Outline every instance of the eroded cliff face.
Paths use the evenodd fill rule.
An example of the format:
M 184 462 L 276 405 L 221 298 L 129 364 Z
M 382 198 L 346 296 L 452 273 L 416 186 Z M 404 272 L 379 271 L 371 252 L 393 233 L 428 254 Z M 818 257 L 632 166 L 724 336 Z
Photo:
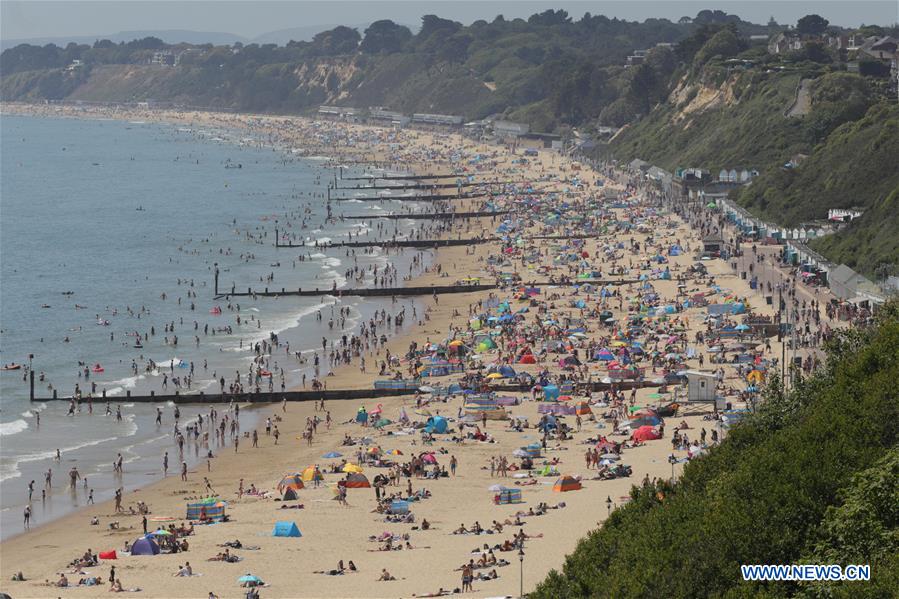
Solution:
M 671 118 L 672 123 L 679 123 L 686 128 L 692 124 L 692 119 L 710 111 L 738 104 L 740 95 L 737 91 L 740 75 L 736 74 L 727 77 L 722 83 L 717 83 L 706 78 L 694 79 L 684 76 L 668 97 L 668 101 L 675 109 Z
M 325 97 L 325 103 L 336 103 L 349 99 L 354 88 L 354 79 L 361 74 L 356 59 L 331 58 L 305 62 L 293 69 L 293 74 L 296 79 L 296 87 L 302 89 L 308 89 L 319 88 Z
M 6 101 L 62 100 L 108 102 L 137 102 L 151 100 L 179 103 L 194 106 L 242 108 L 253 93 L 281 93 L 290 107 L 299 110 L 320 103 L 334 103 L 348 101 L 364 76 L 357 56 L 315 59 L 296 64 L 267 65 L 252 74 L 252 79 L 244 81 L 247 89 L 239 89 L 233 80 L 204 76 L 190 65 L 171 67 L 156 65 L 97 65 L 79 72 L 69 72 L 62 70 L 23 72 L 0 79 L 0 97 Z
M 142 64 L 118 65 L 94 65 L 72 74 L 60 69 L 17 73 L 0 79 L 0 96 L 5 101 L 31 101 L 54 100 L 133 103 L 151 100 L 193 108 L 298 114 L 312 111 L 321 104 L 336 104 L 360 108 L 383 106 L 404 112 L 442 112 L 476 118 L 505 109 L 509 103 L 469 71 L 456 65 L 443 62 L 425 61 L 415 54 L 360 55 L 314 58 L 299 62 L 228 66 L 226 54 L 219 68 L 209 62 L 169 66 Z

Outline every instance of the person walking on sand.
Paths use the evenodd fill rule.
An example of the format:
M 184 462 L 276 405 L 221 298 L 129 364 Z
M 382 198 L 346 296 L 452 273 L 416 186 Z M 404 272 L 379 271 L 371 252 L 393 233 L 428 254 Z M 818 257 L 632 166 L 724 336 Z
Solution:
M 30 529 L 31 509 L 31 505 L 27 505 L 24 510 L 24 527 L 27 531 Z
M 169 461 L 168 453 L 167 450 L 164 454 L 163 461 L 163 469 L 164 477 L 167 476 L 168 465 Z
M 181 480 L 183 481 L 187 481 L 187 477 L 188 467 L 186 461 L 182 461 L 181 470 Z

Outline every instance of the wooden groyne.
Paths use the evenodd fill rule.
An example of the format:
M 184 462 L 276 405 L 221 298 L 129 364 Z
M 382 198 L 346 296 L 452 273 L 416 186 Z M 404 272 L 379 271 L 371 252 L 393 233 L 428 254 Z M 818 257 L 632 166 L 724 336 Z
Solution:
M 355 220 L 398 219 L 426 220 L 431 219 L 439 220 L 488 217 L 498 216 L 509 214 L 511 210 L 504 210 L 500 211 L 485 211 L 463 212 L 441 212 L 423 213 L 364 215 L 348 215 L 338 216 L 342 219 Z
M 401 248 L 432 248 L 470 245 L 503 241 L 501 237 L 485 238 L 453 239 L 432 239 L 388 240 L 384 241 L 378 240 L 331 242 L 323 244 L 314 243 L 284 243 L 279 240 L 278 230 L 275 229 L 275 248 L 314 248 L 323 249 L 341 247 L 363 248 L 368 247 Z M 557 235 L 538 235 L 522 237 L 524 241 L 539 240 L 554 240 L 583 239 L 597 237 L 597 234 L 587 233 L 583 234 Z M 373 219 L 378 217 L 373 215 Z
M 480 284 L 476 285 L 415 286 L 405 287 L 336 288 L 322 289 L 288 289 L 272 290 L 267 287 L 261 291 L 248 288 L 246 292 L 239 291 L 233 286 L 231 290 L 227 292 L 219 290 L 216 286 L 214 293 L 214 298 L 219 299 L 235 297 L 318 297 L 328 295 L 338 297 L 385 297 L 437 295 L 476 292 L 497 289 L 497 284 Z
M 507 182 L 495 182 L 491 183 L 483 182 L 462 182 L 460 183 L 412 183 L 397 185 L 360 185 L 348 187 L 342 187 L 336 186 L 332 189 L 339 190 L 357 191 L 362 190 L 393 190 L 434 189 L 443 189 L 464 188 L 491 185 L 501 185 Z
M 340 176 L 340 180 L 430 180 L 457 177 L 463 177 L 468 175 L 461 173 L 448 173 L 446 174 L 412 175 L 382 175 L 384 176 L 371 175 L 347 177 Z
M 348 247 L 358 248 L 367 247 L 402 248 L 432 248 L 471 245 L 499 241 L 495 238 L 475 238 L 473 239 L 436 239 L 414 240 L 367 241 L 330 243 L 325 245 L 287 244 L 276 241 L 275 247 L 284 248 L 313 248 Z
M 157 394 L 153 391 L 146 395 L 133 395 L 129 389 L 124 396 L 107 396 L 104 390 L 99 396 L 81 399 L 79 403 L 96 402 L 163 403 L 171 402 L 177 404 L 224 404 L 232 402 L 241 403 L 279 403 L 283 401 L 293 402 L 358 400 L 410 396 L 419 392 L 417 388 L 396 389 L 384 388 L 367 388 L 363 389 L 335 389 L 273 392 L 219 393 L 189 393 Z M 593 391 L 605 391 L 613 388 L 621 390 L 634 388 L 655 387 L 661 386 L 661 382 L 641 380 L 627 380 L 611 382 L 594 381 L 589 383 L 577 383 L 577 388 Z M 50 397 L 35 397 L 34 371 L 29 371 L 30 402 L 70 401 L 73 397 L 59 395 L 55 389 Z M 497 392 L 530 392 L 532 385 L 522 383 L 518 384 L 491 384 L 489 390 Z M 421 384 L 434 383 L 433 379 L 422 379 Z
M 347 197 L 332 197 L 330 187 L 327 196 L 327 200 L 335 202 L 360 201 L 415 201 L 420 202 L 446 200 L 455 200 L 474 199 L 488 197 L 489 194 L 483 193 L 463 193 L 451 195 L 439 194 L 405 195 L 407 196 L 387 195 L 361 196 Z
M 230 291 L 219 290 L 217 286 L 214 291 L 214 300 L 227 299 L 235 297 L 317 297 L 325 296 L 344 297 L 394 297 L 440 295 L 479 292 L 507 288 L 530 287 L 551 287 L 590 284 L 596 286 L 615 286 L 640 282 L 636 280 L 581 280 L 577 281 L 519 282 L 505 285 L 489 284 L 454 285 L 429 286 L 353 288 L 305 289 L 299 288 L 294 290 L 285 288 L 274 290 L 267 287 L 260 291 L 249 288 L 245 291 L 238 291 L 234 285 Z
M 123 401 L 141 403 L 164 403 L 170 401 L 177 404 L 195 404 L 228 403 L 232 401 L 239 403 L 277 403 L 285 400 L 290 402 L 373 399 L 414 395 L 418 389 L 392 389 L 371 388 L 367 389 L 346 389 L 272 392 L 226 393 L 195 393 L 183 394 L 176 392 L 172 394 L 156 394 L 153 390 L 147 395 L 133 395 L 128 389 L 125 396 L 107 396 L 104 390 L 101 395 L 89 399 L 95 402 L 112 402 Z M 72 396 L 60 396 L 55 389 L 51 397 L 35 397 L 34 386 L 34 372 L 30 371 L 30 402 L 70 401 Z M 85 403 L 90 400 L 83 397 L 80 403 Z

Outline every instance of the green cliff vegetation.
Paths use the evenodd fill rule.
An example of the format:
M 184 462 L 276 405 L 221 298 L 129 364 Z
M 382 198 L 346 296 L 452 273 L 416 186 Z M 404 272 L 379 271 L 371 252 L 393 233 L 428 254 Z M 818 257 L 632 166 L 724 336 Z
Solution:
M 830 208 L 857 208 L 872 212 L 835 236 L 817 241 L 813 245 L 831 260 L 845 263 L 871 277 L 883 274 L 886 266 L 899 264 L 897 219 L 888 206 L 896 206 L 889 194 L 899 186 L 899 176 L 895 156 L 899 155 L 899 107 L 884 92 L 881 79 L 843 71 L 831 66 L 829 54 L 818 63 L 799 55 L 784 63 L 755 49 L 742 50 L 729 29 L 722 29 L 696 50 L 690 69 L 677 83 L 666 101 L 657 105 L 650 114 L 624 129 L 600 154 L 624 160 L 639 158 L 672 171 L 679 167 L 702 167 L 716 174 L 721 168 L 757 170 L 760 174 L 750 185 L 732 193 L 734 199 L 752 213 L 783 226 L 795 227 L 807 222 L 825 219 Z M 808 96 L 803 106 L 798 103 L 800 87 Z
M 715 24 L 728 23 L 743 35 L 768 31 L 719 11 L 703 11 L 694 19 L 676 23 L 663 19 L 630 22 L 587 13 L 577 21 L 561 10 L 548 10 L 525 19 L 477 21 L 468 26 L 427 14 L 418 33 L 385 19 L 371 24 L 363 33 L 343 26 L 316 35 L 312 41 L 286 44 L 215 46 L 167 45 L 154 37 L 117 44 L 102 39 L 91 46 L 70 44 L 64 48 L 22 45 L 6 50 L 0 57 L 0 94 L 4 100 L 82 100 L 127 102 L 151 100 L 194 106 L 277 113 L 303 113 L 324 102 L 363 108 L 375 105 L 410 112 L 448 112 L 475 119 L 499 112 L 511 118 L 527 118 L 533 130 L 551 130 L 568 125 L 582 125 L 603 115 L 609 123 L 624 124 L 665 97 L 677 59 L 671 47 L 663 46 L 651 51 L 645 64 L 625 70 L 626 58 L 636 50 L 652 49 L 658 44 L 673 44 Z M 168 54 L 161 61 L 174 64 L 150 64 L 158 52 Z
M 878 279 L 899 274 L 899 184 L 887 196 L 869 205 L 862 217 L 853 221 L 847 228 L 835 234 L 815 240 L 809 245 L 837 263 L 844 263 L 860 272 Z
M 567 558 L 561 572 L 553 571 L 529 598 L 590 597 L 893 597 L 899 581 L 899 407 L 899 303 L 885 306 L 876 328 L 840 333 L 828 348 L 829 361 L 824 369 L 783 395 L 778 380 L 772 381 L 765 401 L 753 415 L 734 427 L 721 445 L 687 465 L 682 478 L 674 484 L 661 482 L 633 488 L 630 502 L 614 512 L 600 529 L 590 532 Z M 871 564 L 870 583 L 832 583 L 742 582 L 740 564 L 798 564 L 803 563 Z

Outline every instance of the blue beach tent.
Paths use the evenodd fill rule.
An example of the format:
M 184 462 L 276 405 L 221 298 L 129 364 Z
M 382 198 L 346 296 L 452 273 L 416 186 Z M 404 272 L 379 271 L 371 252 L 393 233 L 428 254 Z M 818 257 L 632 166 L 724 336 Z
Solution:
M 135 541 L 131 548 L 131 555 L 156 555 L 160 553 L 160 549 L 157 543 L 151 538 L 148 536 L 139 539 Z
M 277 537 L 300 537 L 302 536 L 295 522 L 291 521 L 277 521 L 272 532 L 272 536 Z
M 433 416 L 428 418 L 424 431 L 429 434 L 434 433 L 442 434 L 446 432 L 448 424 L 445 418 L 441 416 Z

